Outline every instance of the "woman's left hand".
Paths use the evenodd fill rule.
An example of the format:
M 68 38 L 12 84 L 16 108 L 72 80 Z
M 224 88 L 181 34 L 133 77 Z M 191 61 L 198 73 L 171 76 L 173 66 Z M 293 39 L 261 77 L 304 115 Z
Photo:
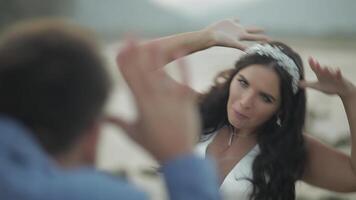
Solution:
M 349 81 L 342 76 L 340 69 L 333 69 L 327 66 L 321 66 L 318 61 L 313 58 L 309 58 L 309 64 L 311 68 L 316 75 L 318 80 L 313 82 L 306 81 L 304 80 L 300 81 L 299 86 L 302 88 L 308 88 L 306 87 L 312 88 L 331 95 L 337 94 L 341 97 L 345 97 L 348 96 L 356 91 L 356 89 L 354 85 Z

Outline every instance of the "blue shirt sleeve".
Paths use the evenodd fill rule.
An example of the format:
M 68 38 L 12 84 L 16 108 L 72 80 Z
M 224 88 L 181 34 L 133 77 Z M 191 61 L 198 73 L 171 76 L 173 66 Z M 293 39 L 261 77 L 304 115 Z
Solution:
M 108 200 L 148 200 L 147 194 L 124 180 L 101 173 L 93 169 L 86 169 L 82 168 L 74 170 L 64 170 L 53 164 L 48 156 L 37 144 L 27 129 L 17 124 L 10 120 L 2 119 L 0 115 L 0 199 L 3 200 Z M 215 169 L 212 161 L 208 159 L 201 159 L 191 154 L 175 158 L 164 164 L 162 167 L 169 194 L 171 200 L 220 200 Z
M 217 176 L 214 163 L 209 158 L 203 159 L 199 158 L 194 155 L 185 155 L 178 158 L 176 158 L 164 164 L 161 169 L 164 175 L 168 190 L 169 194 L 171 200 L 216 200 L 220 199 L 220 195 L 218 189 L 218 185 Z

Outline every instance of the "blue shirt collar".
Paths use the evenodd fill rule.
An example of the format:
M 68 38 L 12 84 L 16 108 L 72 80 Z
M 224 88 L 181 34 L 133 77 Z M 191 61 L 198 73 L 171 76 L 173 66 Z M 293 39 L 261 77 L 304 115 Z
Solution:
M 3 154 L 10 153 L 15 154 L 21 158 L 24 159 L 30 163 L 43 165 L 44 164 L 49 165 L 52 161 L 48 154 L 42 149 L 38 142 L 31 133 L 31 131 L 24 125 L 18 121 L 12 118 L 0 114 L 0 155 Z

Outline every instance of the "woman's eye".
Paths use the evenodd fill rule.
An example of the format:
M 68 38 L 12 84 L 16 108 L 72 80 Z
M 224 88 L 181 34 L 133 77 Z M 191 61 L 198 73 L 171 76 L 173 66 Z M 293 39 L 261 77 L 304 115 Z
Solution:
M 249 85 L 248 84 L 245 80 L 239 79 L 241 80 L 238 80 L 240 84 L 241 87 L 245 88 Z
M 262 95 L 261 97 L 264 102 L 268 103 L 272 103 L 271 97 L 270 99 L 268 96 Z

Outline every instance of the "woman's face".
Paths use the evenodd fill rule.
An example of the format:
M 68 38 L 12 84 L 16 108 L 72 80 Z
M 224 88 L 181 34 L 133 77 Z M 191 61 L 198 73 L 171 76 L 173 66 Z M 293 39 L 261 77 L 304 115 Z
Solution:
M 277 111 L 280 105 L 281 100 L 280 89 L 280 81 L 276 72 L 272 69 L 260 64 L 255 64 L 248 66 L 238 72 L 234 77 L 230 85 L 228 102 L 227 105 L 228 120 L 236 129 L 245 129 L 253 131 L 273 116 Z

